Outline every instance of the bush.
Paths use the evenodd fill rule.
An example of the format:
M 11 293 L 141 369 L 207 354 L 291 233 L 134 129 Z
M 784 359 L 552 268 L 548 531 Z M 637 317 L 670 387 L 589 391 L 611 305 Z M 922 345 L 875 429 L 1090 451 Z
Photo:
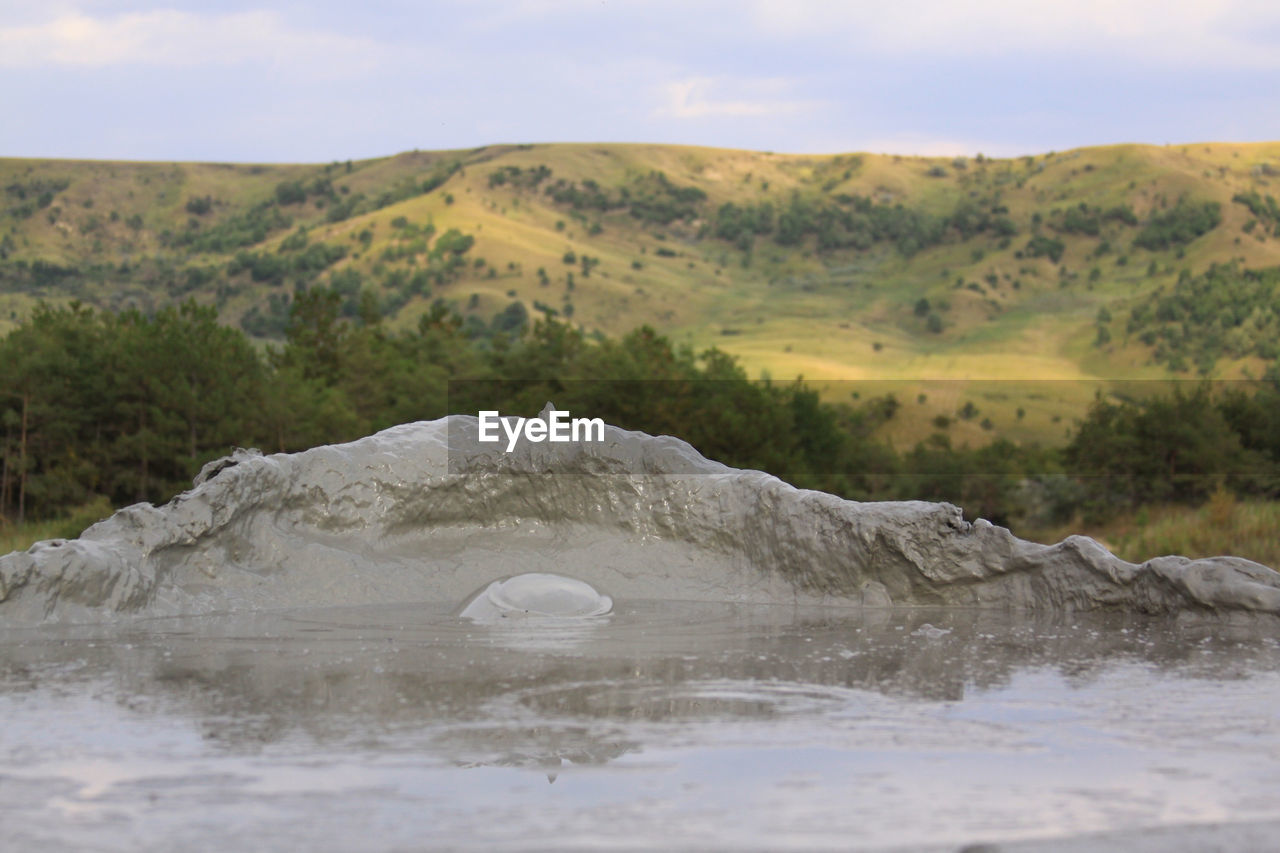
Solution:
M 1042 235 L 1034 235 L 1024 249 L 1025 254 L 1031 257 L 1048 257 L 1054 264 L 1059 262 L 1065 250 L 1065 245 L 1062 241 Z
M 1090 236 L 1098 236 L 1101 229 L 1101 215 L 1098 209 L 1089 207 L 1082 202 L 1079 206 L 1068 209 L 1059 223 L 1054 227 L 1065 233 L 1078 234 Z
M 529 317 L 528 311 L 522 302 L 514 301 L 492 318 L 490 327 L 495 332 L 513 335 L 520 335 L 528 325 Z
M 454 174 L 461 170 L 461 163 L 454 161 L 435 168 L 431 174 L 421 183 L 420 190 L 422 194 L 430 193 L 441 186 Z M 445 195 L 446 204 L 452 204 L 452 195 Z
M 1157 396 L 1142 402 L 1111 403 L 1098 397 L 1065 452 L 1066 461 L 1083 481 L 1094 518 L 1125 507 L 1154 502 L 1202 500 L 1223 477 L 1244 476 L 1255 466 L 1242 446 L 1240 439 L 1209 395 L 1208 388 L 1204 386 L 1188 394 L 1177 388 L 1171 396 Z
M 474 237 L 463 233 L 457 229 L 451 228 L 437 238 L 432 251 L 432 255 L 441 256 L 448 254 L 458 256 L 469 250 L 474 244 Z
M 284 181 L 276 185 L 275 192 L 276 201 L 282 205 L 299 204 L 305 202 L 307 198 L 307 192 L 301 181 Z
M 1172 367 L 1188 358 L 1211 367 L 1222 356 L 1274 358 L 1273 342 L 1280 338 L 1280 268 L 1261 270 L 1241 270 L 1236 264 L 1212 265 L 1205 273 L 1195 276 L 1184 270 L 1171 290 L 1158 290 L 1130 311 L 1126 332 L 1155 347 L 1155 359 Z
M 1108 221 L 1118 221 L 1126 225 L 1135 226 L 1139 223 L 1136 215 L 1131 206 L 1127 205 L 1119 205 L 1109 209 L 1103 214 L 1103 218 Z
M 1275 198 L 1269 194 L 1264 197 L 1256 191 L 1251 191 L 1234 195 L 1232 201 L 1247 207 L 1256 219 L 1245 225 L 1245 232 L 1251 231 L 1257 220 L 1270 223 L 1273 228 L 1280 224 L 1280 206 Z
M 264 202 L 205 228 L 189 227 L 174 238 L 174 243 L 181 247 L 187 247 L 196 252 L 223 252 L 263 242 L 274 232 L 290 227 L 292 220 L 283 214 L 273 202 Z M 132 226 L 132 218 L 125 223 Z
M 1190 203 L 1183 199 L 1167 212 L 1153 215 L 1134 240 L 1134 246 L 1154 251 L 1164 250 L 1188 243 L 1218 226 L 1221 221 L 1220 205 L 1216 202 Z
M 543 164 L 527 170 L 517 166 L 507 166 L 501 167 L 490 174 L 488 180 L 489 187 L 494 188 L 508 184 L 514 187 L 531 189 L 535 188 L 543 181 L 552 176 L 552 170 Z

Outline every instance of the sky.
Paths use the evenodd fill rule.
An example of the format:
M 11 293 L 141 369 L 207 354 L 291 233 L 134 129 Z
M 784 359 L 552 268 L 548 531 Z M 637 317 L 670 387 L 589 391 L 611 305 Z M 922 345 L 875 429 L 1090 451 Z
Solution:
M 817 0 L 468 0 L 371 0 L 364 2 L 73 0 L 0 0 L 0 156 L 259 162 L 322 162 L 497 143 L 600 141 L 678 143 L 801 153 L 870 152 L 1006 156 L 1122 142 L 1166 143 L 1280 140 L 1280 4 L 1270 0 L 1019 0 L 828 2 Z

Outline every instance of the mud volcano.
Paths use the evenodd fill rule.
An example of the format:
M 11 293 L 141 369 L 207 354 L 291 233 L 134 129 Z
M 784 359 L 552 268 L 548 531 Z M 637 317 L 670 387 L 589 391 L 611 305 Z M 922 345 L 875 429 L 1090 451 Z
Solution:
M 603 443 L 519 443 L 511 453 L 500 444 L 478 443 L 475 417 L 456 416 L 392 428 L 352 443 L 268 456 L 245 450 L 206 466 L 191 489 L 163 506 L 134 505 L 91 527 L 77 540 L 40 542 L 28 551 L 0 557 L 0 624 L 94 620 L 116 612 L 153 615 L 223 612 L 285 607 L 421 602 L 463 604 L 479 590 L 502 579 L 538 573 L 568 576 L 617 601 L 628 599 L 855 605 L 954 605 L 1035 610 L 1124 610 L 1148 613 L 1249 611 L 1280 614 L 1280 573 L 1244 559 L 1160 557 L 1139 565 L 1120 560 L 1090 538 L 1074 536 L 1052 547 L 1026 542 L 983 520 L 971 524 L 950 504 L 917 502 L 858 503 L 792 487 L 772 476 L 708 461 L 683 441 L 608 427 Z
M 565 849 L 1045 851 L 1255 849 L 1274 848 L 1280 693 L 1280 575 L 1247 560 L 1164 558 L 1132 566 L 1081 536 L 1051 547 L 1028 543 L 943 503 L 853 503 L 705 460 L 680 440 L 609 429 L 602 443 L 480 445 L 474 417 L 400 426 L 349 444 L 272 457 L 244 451 L 207 466 L 192 489 L 162 507 L 130 506 L 69 542 L 44 542 L 0 562 L 0 850 L 561 850 Z

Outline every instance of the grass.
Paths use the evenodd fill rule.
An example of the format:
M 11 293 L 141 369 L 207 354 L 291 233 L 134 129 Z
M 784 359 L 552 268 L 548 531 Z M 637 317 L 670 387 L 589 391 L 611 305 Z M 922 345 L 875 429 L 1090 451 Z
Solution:
M 1067 379 L 1088 390 L 1097 379 L 1161 377 L 1146 348 L 1123 337 L 1128 305 L 1176 279 L 1179 270 L 1240 258 L 1251 268 L 1280 264 L 1280 239 L 1235 241 L 1250 213 L 1230 199 L 1235 192 L 1261 187 L 1254 167 L 1280 161 L 1280 143 L 1242 145 L 1108 146 L 952 167 L 950 160 L 873 154 L 818 156 L 648 144 L 570 144 L 488 147 L 471 151 L 411 152 L 339 166 L 129 163 L 0 159 L 0 239 L 9 239 L 11 262 L 112 263 L 164 253 L 161 236 L 187 226 L 186 199 L 210 195 L 216 205 L 200 222 L 206 228 L 273 194 L 278 181 L 327 177 L 350 193 L 372 196 L 455 160 L 464 165 L 440 190 L 335 224 L 310 203 L 288 207 L 295 224 L 312 224 L 311 239 L 345 246 L 352 252 L 334 268 L 358 270 L 368 283 L 379 280 L 380 255 L 393 239 L 392 219 L 434 223 L 438 233 L 455 227 L 477 238 L 470 257 L 484 257 L 489 266 L 408 302 L 389 326 L 409 329 L 437 295 L 464 307 L 477 295 L 476 314 L 485 320 L 512 300 L 574 306 L 573 321 L 615 336 L 644 323 L 698 349 L 715 346 L 739 357 L 750 375 L 815 380 L 901 380 L 903 404 L 925 394 L 928 400 L 884 427 L 886 436 L 902 447 L 929 436 L 935 416 L 954 416 L 954 406 L 928 384 L 944 380 L 1016 380 L 1005 398 L 978 403 L 995 427 L 952 426 L 952 443 L 978 445 L 999 436 L 1057 445 L 1092 397 L 1092 390 L 1046 395 L 1038 383 Z M 696 238 L 700 222 L 658 227 L 619 213 L 587 216 L 604 224 L 599 234 L 539 192 L 489 186 L 488 175 L 500 166 L 549 166 L 558 178 L 615 187 L 659 169 L 674 183 L 706 191 L 708 217 L 724 202 L 786 204 L 792 194 L 858 193 L 942 215 L 964 199 L 1000 200 L 1020 231 L 1003 249 L 989 234 L 932 247 L 906 259 L 888 246 L 822 255 L 809 246 L 783 248 L 762 237 L 749 258 L 722 240 Z M 1016 257 L 1031 236 L 1031 215 L 1072 206 L 1130 204 L 1142 218 L 1185 195 L 1222 203 L 1223 225 L 1185 248 L 1185 256 L 1130 250 L 1128 231 L 1107 255 L 1095 259 L 1096 239 L 1065 234 L 1062 262 Z M 40 179 L 70 180 L 51 205 L 24 219 L 5 213 L 8 186 Z M 238 279 L 219 297 L 212 288 L 195 296 L 219 304 L 224 322 L 233 325 L 271 292 L 268 286 Z M 27 314 L 38 298 L 65 299 L 70 293 L 0 293 L 0 335 Z M 565 250 L 600 259 L 598 268 L 567 291 Z M 1096 348 L 1094 318 L 1102 305 L 1114 316 L 1112 345 Z M 926 297 L 945 323 L 941 333 L 930 333 L 911 308 Z M 121 295 L 85 291 L 80 298 L 105 306 Z M 292 227 L 251 248 L 273 253 Z M 1223 364 L 1224 375 L 1239 375 L 1257 364 Z M 138 300 L 162 305 L 170 297 L 159 290 Z M 367 228 L 373 237 L 366 250 L 352 239 Z M 945 179 L 927 176 L 935 164 L 947 169 Z M 200 260 L 220 266 L 229 258 L 212 254 Z M 1144 272 L 1154 257 L 1160 272 L 1149 279 Z M 541 266 L 552 280 L 544 287 L 535 272 Z M 137 231 L 126 223 L 136 214 L 145 225 Z M 1103 272 L 1098 282 L 1087 281 L 1094 265 Z M 658 256 L 659 247 L 676 251 L 677 257 Z
M 1123 559 L 1137 563 L 1159 556 L 1178 555 L 1194 558 L 1228 555 L 1243 557 L 1280 570 L 1280 502 L 1239 501 L 1229 493 L 1220 490 L 1202 507 L 1167 506 L 1142 508 L 1099 526 L 1069 525 L 1031 537 L 1039 541 L 1055 542 L 1072 533 L 1082 533 L 1098 540 Z
M 105 499 L 99 500 L 77 508 L 64 518 L 19 524 L 8 522 L 0 516 L 0 555 L 28 549 L 35 542 L 52 539 L 77 537 L 88 527 L 112 513 L 113 509 Z

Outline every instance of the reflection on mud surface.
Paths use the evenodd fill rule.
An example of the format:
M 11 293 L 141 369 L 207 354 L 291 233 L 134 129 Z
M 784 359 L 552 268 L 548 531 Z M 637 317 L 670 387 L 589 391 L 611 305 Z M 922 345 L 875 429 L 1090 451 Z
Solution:
M 1073 614 L 1022 616 L 963 610 L 850 610 L 621 601 L 610 616 L 589 621 L 479 625 L 421 604 L 0 630 L 0 846 L 175 849 L 184 845 L 332 849 L 438 846 L 574 847 L 595 845 L 873 848 L 908 843 L 951 849 L 961 843 L 1269 817 L 1280 805 L 1280 651 L 1272 621 L 1203 622 Z

